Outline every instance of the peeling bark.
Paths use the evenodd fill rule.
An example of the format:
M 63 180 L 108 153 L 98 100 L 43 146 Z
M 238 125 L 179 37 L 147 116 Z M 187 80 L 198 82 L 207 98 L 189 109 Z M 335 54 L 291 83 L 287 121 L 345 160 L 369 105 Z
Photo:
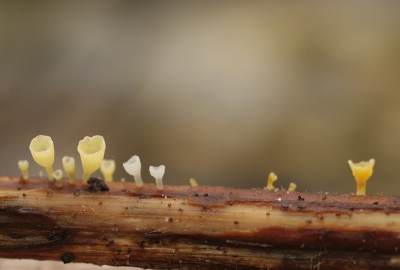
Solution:
M 392 269 L 400 268 L 400 220 L 399 197 L 362 196 L 261 190 L 257 189 L 243 190 L 220 187 L 165 186 L 163 191 L 159 191 L 153 184 L 147 184 L 138 189 L 134 183 L 122 182 L 107 183 L 109 191 L 91 192 L 77 180 L 76 185 L 69 185 L 68 180 L 64 179 L 64 187 L 60 189 L 46 180 L 31 178 L 25 182 L 19 178 L 0 176 L 0 258 L 27 258 L 39 260 L 61 260 L 65 262 L 83 262 L 101 265 L 132 266 L 159 269 Z

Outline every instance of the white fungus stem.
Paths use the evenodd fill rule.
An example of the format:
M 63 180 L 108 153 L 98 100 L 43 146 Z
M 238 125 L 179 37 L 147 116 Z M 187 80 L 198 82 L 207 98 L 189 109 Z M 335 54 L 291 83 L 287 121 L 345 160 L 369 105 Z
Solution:
M 149 170 L 151 175 L 154 177 L 156 181 L 156 185 L 159 190 L 163 190 L 163 187 L 162 178 L 165 172 L 165 166 L 163 165 L 161 165 L 157 167 L 151 166 L 150 166 Z
M 136 155 L 133 156 L 126 162 L 122 164 L 127 173 L 133 176 L 135 180 L 136 185 L 139 187 L 143 186 L 143 182 L 141 176 L 141 163 L 140 158 Z

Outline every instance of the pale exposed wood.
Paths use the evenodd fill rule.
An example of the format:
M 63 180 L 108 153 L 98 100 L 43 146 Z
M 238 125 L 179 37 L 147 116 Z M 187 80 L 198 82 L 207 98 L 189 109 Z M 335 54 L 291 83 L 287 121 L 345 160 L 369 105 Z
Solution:
M 400 246 L 400 214 L 398 197 L 361 196 L 259 190 L 255 189 L 245 190 L 217 187 L 166 186 L 162 192 L 150 183 L 138 189 L 133 183 L 121 182 L 107 183 L 111 191 L 105 192 L 90 192 L 78 181 L 73 187 L 64 178 L 64 187 L 60 189 L 42 179 L 31 178 L 25 183 L 21 179 L 2 176 L 0 182 L 0 258 L 27 258 L 39 260 L 60 260 L 64 254 L 64 259 L 101 265 L 120 265 L 160 269 L 357 269 L 392 269 L 400 266 L 398 250 Z

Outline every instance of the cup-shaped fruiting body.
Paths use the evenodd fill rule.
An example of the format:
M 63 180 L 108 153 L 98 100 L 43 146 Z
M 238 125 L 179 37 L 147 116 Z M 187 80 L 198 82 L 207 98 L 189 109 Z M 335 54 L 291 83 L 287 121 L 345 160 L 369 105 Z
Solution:
M 113 175 L 116 167 L 115 162 L 113 159 L 105 159 L 102 163 L 100 169 L 104 177 L 105 181 L 113 182 Z
M 84 173 L 82 177 L 82 184 L 86 184 L 88 179 L 92 173 L 96 171 L 100 166 L 103 160 L 106 146 L 105 141 L 103 137 L 99 135 L 94 135 L 96 136 L 90 137 L 86 136 L 83 140 L 79 141 L 78 148 L 77 148 L 80 155 Z
M 126 162 L 122 164 L 127 173 L 133 176 L 135 180 L 136 185 L 139 187 L 140 187 L 144 184 L 143 183 L 141 176 L 141 163 L 140 158 L 136 155 L 133 156 Z
M 75 182 L 75 159 L 72 157 L 64 156 L 62 160 L 63 167 L 69 178 L 69 182 L 70 184 L 74 184 Z
M 289 185 L 288 191 L 295 191 L 295 190 L 297 187 L 298 186 L 294 183 L 292 181 Z
M 366 181 L 372 176 L 373 172 L 373 168 L 375 163 L 375 159 L 371 159 L 368 161 L 362 161 L 358 163 L 353 163 L 350 159 L 348 162 L 352 171 L 352 173 L 357 183 L 357 190 L 356 195 L 365 195 L 366 191 Z
M 269 175 L 267 185 L 267 190 L 272 190 L 274 189 L 273 182 L 275 182 L 278 178 L 276 174 L 272 172 Z
M 53 181 L 53 177 L 52 175 L 53 171 L 52 166 L 54 162 L 54 145 L 52 140 L 51 137 L 43 135 L 39 135 L 33 139 L 32 140 L 29 147 L 30 150 L 34 160 L 41 166 L 45 168 L 47 172 L 50 181 Z
M 157 167 L 151 166 L 150 166 L 149 170 L 151 175 L 156 179 L 156 185 L 159 190 L 163 190 L 163 187 L 162 178 L 165 172 L 165 166 L 163 165 L 161 165 Z
M 18 162 L 18 166 L 21 171 L 22 175 L 22 176 L 25 181 L 28 180 L 29 176 L 28 170 L 29 164 L 30 163 L 26 160 L 19 160 Z
M 63 185 L 62 179 L 63 175 L 63 171 L 61 170 L 58 170 L 54 171 L 52 175 L 56 181 L 56 186 L 59 188 L 61 188 Z
M 198 186 L 198 185 L 197 181 L 193 178 L 189 178 L 191 179 L 189 180 L 192 187 L 194 187 Z

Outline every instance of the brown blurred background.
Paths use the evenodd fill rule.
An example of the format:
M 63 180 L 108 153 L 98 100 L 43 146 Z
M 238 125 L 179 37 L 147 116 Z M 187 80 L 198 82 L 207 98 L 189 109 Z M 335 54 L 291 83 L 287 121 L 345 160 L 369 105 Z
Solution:
M 117 163 L 116 178 L 133 179 L 123 171 L 122 163 L 135 154 L 141 157 L 144 182 L 154 182 L 147 169 L 151 165 L 166 164 L 165 184 L 188 185 L 192 176 L 202 185 L 248 188 L 265 186 L 268 173 L 274 171 L 279 177 L 276 186 L 287 188 L 290 181 L 296 182 L 299 190 L 346 193 L 355 192 L 355 185 L 347 161 L 376 159 L 375 174 L 368 183 L 367 194 L 400 195 L 400 1 L 305 2 L 223 1 L 180 2 L 154 1 L 74 1 L 70 2 L 52 1 L 39 2 L 1 1 L 0 9 L 0 174 L 19 175 L 17 161 L 24 158 L 30 161 L 30 174 L 37 175 L 41 169 L 32 159 L 28 147 L 31 139 L 39 134 L 50 135 L 55 143 L 56 156 L 55 169 L 61 168 L 61 157 L 70 155 L 80 160 L 76 148 L 79 140 L 85 136 L 99 134 L 105 137 L 107 148 L 105 158 L 114 158 Z M 83 173 L 79 164 L 78 175 Z
M 132 179 L 123 170 L 122 163 L 135 154 L 141 156 L 144 182 L 154 182 L 148 172 L 149 165 L 166 164 L 165 184 L 188 185 L 192 176 L 202 185 L 248 188 L 265 186 L 268 172 L 273 171 L 280 177 L 276 185 L 287 188 L 290 181 L 296 182 L 299 190 L 346 193 L 355 192 L 355 184 L 346 160 L 376 159 L 375 174 L 368 184 L 367 194 L 400 195 L 400 1 L 388 1 L 299 2 L 229 1 L 174 2 L 166 1 L 67 1 L 0 1 L 0 173 L 19 176 L 18 159 L 29 159 L 31 175 L 38 175 L 40 167 L 34 163 L 28 148 L 31 139 L 39 134 L 50 135 L 55 142 L 56 156 L 55 169 L 60 168 L 63 155 L 71 155 L 80 160 L 76 148 L 79 140 L 88 135 L 103 134 L 107 144 L 106 158 L 114 158 L 117 163 L 116 178 Z M 1 261 L 5 269 L 13 269 L 11 265 Z M 50 267 L 39 263 L 37 268 Z M 78 176 L 83 172 L 78 165 Z

